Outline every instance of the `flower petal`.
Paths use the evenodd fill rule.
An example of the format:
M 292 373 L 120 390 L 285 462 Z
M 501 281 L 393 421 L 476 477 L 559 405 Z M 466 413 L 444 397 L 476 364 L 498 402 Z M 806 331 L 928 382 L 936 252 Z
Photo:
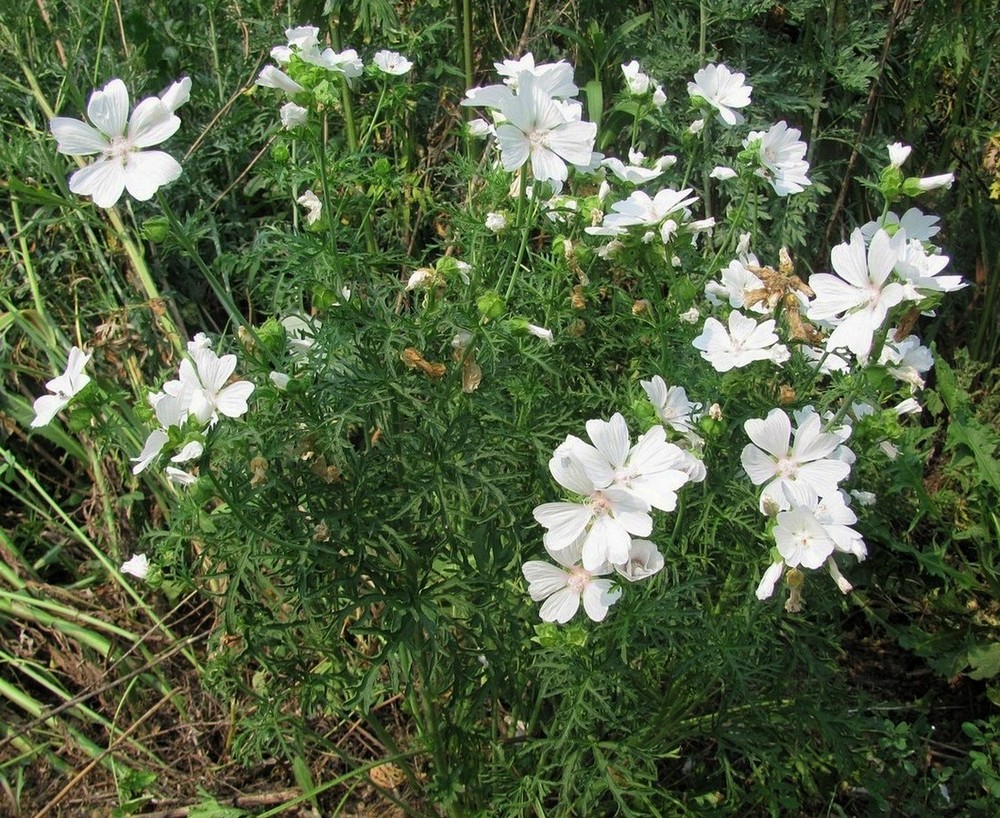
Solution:
M 123 81 L 119 79 L 113 79 L 105 85 L 103 89 L 96 91 L 92 94 L 88 104 L 88 117 L 100 132 L 109 137 L 124 135 L 128 117 L 129 97 L 127 89 Z
M 69 155 L 91 155 L 101 153 L 109 144 L 107 139 L 95 128 L 79 120 L 65 117 L 55 117 L 50 122 L 50 130 L 57 141 L 57 148 L 58 152 Z
M 532 599 L 537 602 L 541 601 L 567 586 L 568 574 L 561 569 L 546 562 L 533 560 L 525 563 L 522 567 L 522 573 L 529 584 L 529 593 Z
M 69 187 L 72 192 L 77 194 L 91 197 L 97 206 L 105 208 L 110 208 L 118 202 L 125 187 L 125 170 L 117 160 L 101 159 L 88 166 L 81 169 L 72 174 L 69 181 Z
M 569 621 L 576 613 L 579 607 L 580 595 L 566 587 L 550 596 L 541 607 L 540 616 L 543 621 L 563 624 Z
M 150 200 L 160 187 L 175 180 L 181 175 L 182 167 L 172 156 L 161 151 L 132 152 L 124 169 L 124 183 L 131 196 L 140 201 Z
M 167 105 L 158 98 L 152 97 L 141 101 L 132 114 L 128 126 L 128 141 L 134 148 L 144 148 L 159 144 L 174 134 L 180 126 L 180 120 Z

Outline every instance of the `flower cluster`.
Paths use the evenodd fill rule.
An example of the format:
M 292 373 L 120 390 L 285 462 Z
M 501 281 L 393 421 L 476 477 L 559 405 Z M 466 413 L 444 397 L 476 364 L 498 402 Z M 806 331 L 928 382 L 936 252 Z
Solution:
M 576 613 L 581 597 L 588 617 L 600 622 L 622 593 L 609 579 L 598 579 L 614 572 L 632 582 L 654 575 L 663 565 L 663 558 L 655 545 L 645 538 L 652 534 L 652 510 L 674 511 L 678 490 L 689 481 L 703 477 L 699 461 L 688 452 L 667 441 L 664 426 L 653 426 L 632 445 L 625 418 L 616 413 L 610 421 L 590 420 L 586 425 L 591 444 L 571 435 L 555 451 L 548 465 L 554 479 L 574 496 L 571 500 L 542 504 L 534 509 L 534 518 L 546 531 L 542 541 L 547 552 L 563 567 L 558 568 L 542 561 L 528 561 L 522 571 L 529 584 L 529 593 L 535 601 L 546 600 L 540 612 L 543 620 L 564 623 Z
M 178 378 L 165 383 L 160 392 L 149 394 L 149 401 L 160 427 L 150 432 L 139 455 L 133 459 L 133 474 L 140 474 L 159 456 L 168 443 L 179 444 L 179 449 L 169 460 L 176 465 L 199 458 L 204 450 L 203 438 L 207 430 L 217 422 L 220 415 L 232 418 L 239 418 L 248 411 L 247 400 L 254 390 L 254 385 L 248 381 L 237 381 L 227 384 L 237 365 L 236 355 L 218 356 L 209 346 L 209 339 L 200 332 L 187 346 L 189 358 L 183 359 L 179 367 Z M 168 466 L 166 472 L 169 479 L 181 485 L 194 483 L 195 476 L 174 466 Z
M 502 166 L 506 171 L 515 171 L 530 163 L 532 177 L 537 181 L 564 182 L 568 176 L 568 165 L 584 168 L 590 167 L 594 159 L 593 149 L 597 131 L 596 124 L 582 120 L 582 105 L 572 99 L 579 91 L 573 80 L 573 67 L 564 61 L 553 64 L 536 65 L 530 53 L 520 60 L 509 60 L 496 64 L 497 71 L 504 79 L 504 83 L 468 90 L 463 105 L 487 108 L 493 115 L 495 132 Z
M 742 467 L 755 485 L 763 485 L 759 503 L 761 512 L 774 518 L 773 534 L 777 551 L 757 590 L 758 599 L 769 598 L 785 569 L 820 568 L 825 564 L 842 592 L 848 593 L 852 586 L 842 575 L 833 557 L 836 552 L 851 554 L 861 561 L 868 553 L 862 535 L 850 528 L 858 519 L 849 507 L 846 493 L 838 485 L 849 476 L 855 454 L 844 444 L 852 432 L 848 424 L 827 432 L 822 431 L 822 418 L 811 406 L 794 413 L 796 425 L 793 433 L 790 419 L 782 409 L 774 408 L 766 417 L 746 420 L 744 428 L 751 441 L 741 454 Z M 790 598 L 790 610 L 802 603 L 798 594 Z M 802 582 L 794 582 L 791 587 L 799 589 Z

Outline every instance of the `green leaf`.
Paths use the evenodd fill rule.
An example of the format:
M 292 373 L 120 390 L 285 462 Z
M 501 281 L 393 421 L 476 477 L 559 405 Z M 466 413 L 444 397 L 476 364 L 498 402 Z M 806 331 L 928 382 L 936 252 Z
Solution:
M 979 646 L 969 651 L 968 659 L 972 669 L 967 675 L 971 678 L 978 680 L 992 678 L 1000 672 L 1000 642 L 995 642 L 986 646 Z

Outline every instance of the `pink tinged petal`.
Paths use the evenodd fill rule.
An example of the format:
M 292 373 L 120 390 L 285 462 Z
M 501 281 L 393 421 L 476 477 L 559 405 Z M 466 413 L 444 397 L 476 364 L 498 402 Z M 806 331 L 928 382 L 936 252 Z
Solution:
M 218 410 L 222 415 L 233 418 L 239 418 L 249 410 L 247 400 L 254 390 L 254 384 L 247 381 L 237 381 L 224 388 L 216 397 L 215 404 Z
M 613 467 L 621 467 L 628 457 L 631 443 L 629 432 L 626 422 L 620 413 L 616 413 L 608 422 L 597 419 L 587 421 L 586 426 L 588 434 L 595 447 Z
M 579 607 L 580 601 L 580 595 L 569 588 L 564 588 L 550 596 L 544 603 L 539 611 L 542 621 L 564 624 L 574 617 Z
M 92 94 L 88 104 L 88 117 L 100 132 L 109 137 L 124 135 L 128 117 L 129 97 L 127 89 L 122 80 L 113 78 L 102 90 L 96 91 Z
M 773 595 L 776 584 L 783 574 L 784 568 L 784 562 L 780 561 L 771 564 L 765 572 L 763 577 L 756 590 L 756 595 L 759 600 L 765 600 Z
M 533 510 L 534 519 L 548 531 L 546 538 L 546 547 L 552 550 L 559 550 L 570 545 L 582 534 L 594 516 L 592 510 L 585 505 L 563 502 L 542 504 Z
M 173 157 L 162 151 L 132 152 L 124 169 L 125 186 L 132 197 L 140 201 L 150 200 L 160 187 L 174 181 L 181 175 L 182 167 Z
M 158 98 L 152 97 L 144 100 L 136 107 L 130 119 L 128 127 L 128 138 L 130 145 L 136 148 L 144 148 L 159 144 L 174 134 L 180 126 L 180 119 Z
M 125 188 L 125 170 L 118 160 L 101 159 L 73 173 L 69 181 L 69 188 L 75 194 L 92 197 L 95 205 L 105 208 L 110 208 L 118 202 Z
M 57 141 L 57 148 L 58 152 L 69 155 L 91 155 L 101 153 L 109 146 L 108 139 L 101 134 L 98 130 L 83 122 L 75 119 L 63 117 L 55 117 L 50 122 L 50 130 Z
M 163 431 L 158 429 L 152 431 L 147 438 L 142 451 L 137 457 L 131 459 L 136 464 L 132 470 L 134 475 L 141 473 L 160 453 L 168 440 L 168 435 Z
M 30 425 L 33 428 L 38 428 L 47 425 L 55 416 L 58 412 L 70 402 L 70 398 L 56 395 L 44 395 L 35 400 L 33 406 L 36 415 Z
M 528 561 L 522 567 L 522 573 L 529 584 L 529 594 L 534 601 L 539 602 L 567 586 L 568 573 L 559 568 L 543 561 Z
M 612 581 L 604 579 L 590 581 L 585 587 L 582 595 L 585 612 L 592 621 L 599 622 L 604 620 L 610 606 L 616 603 L 620 597 L 622 592 L 620 588 L 612 589 Z
M 765 419 L 748 419 L 744 424 L 744 428 L 751 441 L 765 451 L 777 457 L 787 456 L 789 449 L 789 441 L 791 433 L 791 424 L 787 415 L 781 409 L 775 408 L 770 411 Z

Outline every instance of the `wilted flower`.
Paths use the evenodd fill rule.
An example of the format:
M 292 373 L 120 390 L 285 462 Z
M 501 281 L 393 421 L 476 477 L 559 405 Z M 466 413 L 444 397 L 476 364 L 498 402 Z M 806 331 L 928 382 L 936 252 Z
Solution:
M 91 379 L 83 371 L 91 356 L 74 345 L 69 351 L 66 367 L 63 374 L 48 381 L 45 386 L 51 394 L 42 396 L 35 400 L 33 406 L 36 415 L 30 424 L 32 428 L 38 428 L 46 425 L 81 391 L 88 385 Z
M 307 224 L 311 225 L 315 223 L 321 218 L 322 208 L 322 202 L 312 190 L 307 189 L 296 201 L 301 205 L 306 208 L 306 214 L 305 219 Z
M 728 180 L 734 178 L 739 174 L 733 169 L 726 166 L 715 166 L 709 175 L 712 178 L 722 181 Z
M 102 89 L 93 93 L 89 100 L 87 113 L 92 125 L 71 118 L 55 117 L 50 121 L 50 130 L 57 141 L 59 153 L 78 156 L 100 155 L 96 161 L 72 174 L 68 183 L 72 192 L 91 197 L 96 205 L 107 208 L 115 205 L 125 190 L 137 200 L 148 201 L 160 187 L 177 179 L 182 171 L 181 165 L 166 152 L 143 150 L 166 140 L 178 130 L 181 121 L 173 114 L 173 109 L 184 102 L 184 81 L 175 91 L 173 87 L 165 94 L 167 102 L 155 97 L 146 98 L 138 104 L 129 118 L 129 95 L 125 85 L 120 79 L 113 79 Z

